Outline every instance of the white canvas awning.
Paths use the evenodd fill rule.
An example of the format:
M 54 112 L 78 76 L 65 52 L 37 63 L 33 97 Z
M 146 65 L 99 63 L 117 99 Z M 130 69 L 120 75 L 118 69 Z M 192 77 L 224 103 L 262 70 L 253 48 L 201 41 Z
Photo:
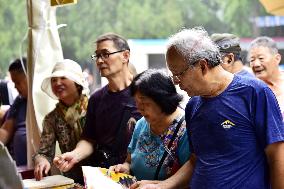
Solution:
M 38 148 L 43 117 L 54 108 L 55 101 L 42 92 L 40 86 L 44 77 L 50 73 L 53 66 L 57 61 L 63 58 L 62 50 L 58 32 L 58 28 L 56 20 L 56 8 L 50 6 L 50 0 L 27 0 L 28 24 L 29 24 L 28 33 L 28 49 L 27 56 L 28 64 L 27 68 L 29 92 L 28 93 L 28 103 L 26 127 L 27 129 L 27 137 L 28 167 L 32 167 L 32 156 Z

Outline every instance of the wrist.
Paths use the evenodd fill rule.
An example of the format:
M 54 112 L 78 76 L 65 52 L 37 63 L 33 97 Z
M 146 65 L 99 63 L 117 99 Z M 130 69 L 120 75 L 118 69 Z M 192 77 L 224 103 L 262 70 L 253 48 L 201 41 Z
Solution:
M 34 163 L 40 160 L 40 159 L 44 159 L 43 158 L 47 160 L 48 162 L 48 159 L 45 155 L 41 154 L 37 154 L 33 156 L 32 159 Z
M 125 170 L 126 174 L 130 174 L 130 164 L 128 162 L 124 162 L 123 165 L 123 166 Z
M 83 158 L 81 153 L 79 151 L 75 150 L 73 152 L 75 160 L 76 160 L 76 163 L 80 162 Z

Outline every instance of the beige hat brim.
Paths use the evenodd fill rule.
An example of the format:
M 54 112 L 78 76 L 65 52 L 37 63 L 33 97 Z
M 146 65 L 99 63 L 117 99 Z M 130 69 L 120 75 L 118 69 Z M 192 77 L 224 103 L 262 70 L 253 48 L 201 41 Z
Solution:
M 87 82 L 83 76 L 83 75 L 76 74 L 68 72 L 68 71 L 63 70 L 59 70 L 52 73 L 52 74 L 44 79 L 41 86 L 42 91 L 43 91 L 49 96 L 54 99 L 58 100 L 58 97 L 53 93 L 51 85 L 51 78 L 58 77 L 65 77 L 71 80 L 79 85 L 83 87 L 82 95 L 83 94 L 84 94 L 88 95 L 89 93 L 88 83 Z

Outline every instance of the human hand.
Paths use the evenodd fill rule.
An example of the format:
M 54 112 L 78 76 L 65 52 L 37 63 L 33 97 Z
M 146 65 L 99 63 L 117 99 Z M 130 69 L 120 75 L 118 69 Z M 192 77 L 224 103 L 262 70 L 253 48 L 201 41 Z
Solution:
M 143 181 L 138 181 L 135 183 L 131 185 L 130 189 L 161 189 L 161 187 L 159 185 L 160 181 L 152 180 L 141 180 Z
M 74 165 L 80 161 L 77 153 L 73 151 L 69 152 L 63 154 L 59 156 L 56 156 L 53 161 L 54 164 L 60 171 L 65 172 L 69 171 Z
M 37 156 L 35 159 L 35 164 L 34 173 L 35 179 L 39 181 L 40 180 L 45 176 L 47 175 L 51 167 L 50 163 L 49 162 L 45 157 L 38 155 Z
M 124 164 L 119 164 L 112 166 L 109 167 L 109 171 L 114 171 L 116 173 L 121 173 L 130 174 L 130 169 L 129 164 L 128 166 L 125 162 Z

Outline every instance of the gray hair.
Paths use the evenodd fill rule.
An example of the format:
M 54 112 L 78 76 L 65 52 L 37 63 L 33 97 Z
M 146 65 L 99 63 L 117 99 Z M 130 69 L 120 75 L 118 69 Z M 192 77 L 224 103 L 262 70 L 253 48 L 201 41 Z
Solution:
M 183 29 L 179 32 L 171 36 L 168 41 L 167 46 L 167 51 L 172 48 L 173 48 L 184 58 L 188 65 L 193 66 L 195 62 L 201 59 L 206 59 L 210 67 L 214 67 L 220 64 L 221 62 L 221 56 L 219 50 L 217 46 L 210 38 L 207 32 L 201 27 L 194 27 L 196 28 L 188 29 Z
M 115 33 L 105 33 L 98 37 L 95 43 L 98 44 L 100 43 L 108 40 L 113 41 L 114 45 L 117 49 L 118 50 L 127 50 L 131 51 L 130 50 L 127 40 L 123 37 Z
M 260 36 L 262 37 L 258 37 L 251 42 L 249 48 L 249 52 L 252 48 L 261 46 L 263 47 L 267 47 L 270 50 L 272 54 L 276 54 L 278 53 L 278 49 L 276 43 L 272 38 L 265 36 Z

